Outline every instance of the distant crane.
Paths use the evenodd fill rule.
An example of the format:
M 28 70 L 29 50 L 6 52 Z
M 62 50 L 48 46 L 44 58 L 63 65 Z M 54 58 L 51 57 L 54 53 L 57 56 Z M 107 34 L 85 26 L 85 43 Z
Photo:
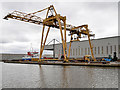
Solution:
M 53 42 L 53 57 L 55 60 L 55 41 L 59 42 L 60 43 L 57 39 L 53 39 L 49 42 L 48 42 L 47 46 L 48 45 L 52 42 Z
M 76 34 L 77 36 L 76 40 L 79 41 L 80 38 L 82 38 L 81 35 L 87 35 L 88 37 L 90 47 L 91 51 L 92 58 L 95 62 L 95 60 L 91 43 L 90 38 L 90 36 L 94 36 L 96 34 L 90 34 L 90 32 L 88 28 L 88 25 L 84 25 L 78 26 L 77 27 L 69 24 L 66 24 L 66 16 L 61 16 L 59 13 L 58 15 L 53 5 L 50 5 L 50 6 L 44 9 L 31 13 L 29 13 L 29 14 L 17 11 L 15 11 L 11 13 L 9 13 L 6 17 L 5 15 L 4 19 L 8 20 L 8 18 L 10 18 L 22 21 L 36 24 L 41 25 L 43 25 L 42 34 L 41 40 L 40 53 L 39 61 L 43 60 L 41 59 L 44 48 L 47 38 L 48 34 L 50 30 L 50 26 L 51 27 L 55 28 L 60 29 L 61 36 L 63 48 L 64 57 L 64 61 L 67 62 L 68 62 L 70 54 L 71 44 L 72 41 L 76 41 L 74 40 L 73 39 L 73 35 Z M 71 38 L 69 47 L 68 56 L 67 55 L 66 37 L 66 31 L 69 31 L 70 33 Z M 35 14 L 43 11 L 46 10 L 47 10 L 46 18 L 44 19 L 42 19 L 42 18 L 35 15 Z M 44 41 L 43 40 L 45 26 L 48 26 L 48 28 Z M 64 34 L 63 36 L 62 30 L 64 30 Z

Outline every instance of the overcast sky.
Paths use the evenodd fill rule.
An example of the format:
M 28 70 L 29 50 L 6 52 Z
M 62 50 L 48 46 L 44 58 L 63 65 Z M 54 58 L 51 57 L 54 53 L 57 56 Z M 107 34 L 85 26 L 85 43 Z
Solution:
M 34 12 L 47 7 L 51 5 L 54 5 L 55 9 L 56 9 L 57 13 L 61 14 L 62 16 L 66 16 L 67 20 L 67 23 L 70 24 L 77 26 L 83 25 L 84 24 L 88 24 L 89 29 L 95 34 L 95 39 L 100 38 L 116 36 L 118 35 L 118 3 L 116 2 L 75 2 L 71 1 L 73 2 L 1 2 L 0 4 L 0 8 L 2 12 L 0 18 L 1 23 L 0 26 L 1 35 L 0 36 L 0 48 L 0 53 L 25 53 L 30 50 L 31 42 L 34 49 L 34 50 L 39 51 L 41 38 L 42 26 L 40 25 L 36 25 L 34 24 L 11 19 L 7 20 L 2 19 L 3 17 L 9 13 L 13 12 L 15 10 L 21 11 L 27 13 L 29 13 Z M 47 43 L 53 39 L 55 38 L 61 42 L 60 31 L 57 29 L 55 29 L 51 28 L 48 36 Z M 44 18 L 46 12 L 42 13 L 40 13 L 39 16 L 40 17 Z M 69 41 L 69 37 L 67 37 L 67 42 Z M 46 29 L 47 31 L 47 26 Z

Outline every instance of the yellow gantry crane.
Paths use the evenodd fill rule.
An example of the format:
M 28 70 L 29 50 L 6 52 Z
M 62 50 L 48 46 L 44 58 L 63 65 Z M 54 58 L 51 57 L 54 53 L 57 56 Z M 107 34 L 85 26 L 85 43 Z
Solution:
M 74 34 L 78 35 L 77 36 L 77 39 L 75 40 L 79 41 L 80 39 L 81 37 L 82 39 L 81 35 L 87 35 L 88 37 L 90 47 L 92 58 L 95 62 L 95 60 L 93 52 L 93 48 L 91 44 L 90 37 L 93 36 L 94 36 L 94 34 L 90 34 L 90 32 L 88 28 L 88 25 L 84 25 L 78 26 L 77 27 L 69 24 L 66 24 L 66 16 L 61 16 L 59 13 L 58 15 L 53 5 L 50 5 L 50 6 L 44 9 L 37 11 L 33 13 L 29 13 L 29 14 L 17 11 L 15 11 L 11 13 L 9 13 L 6 17 L 5 15 L 4 19 L 8 20 L 8 18 L 10 18 L 22 21 L 36 24 L 41 25 L 43 25 L 42 34 L 41 40 L 40 53 L 39 61 L 43 60 L 41 59 L 44 48 L 47 38 L 49 32 L 51 27 L 59 29 L 60 31 L 62 41 L 64 56 L 64 61 L 67 62 L 68 62 L 70 54 L 71 44 L 72 41 L 75 41 L 72 39 Z M 67 52 L 66 37 L 66 31 L 69 31 L 70 33 L 71 38 L 68 52 L 68 56 L 67 57 Z M 44 11 L 47 10 L 46 18 L 44 19 L 42 19 L 42 18 L 35 15 L 36 14 L 40 12 Z M 45 36 L 45 38 L 43 41 L 44 36 L 44 32 L 45 26 L 48 26 L 48 28 L 47 32 Z M 62 30 L 64 30 L 64 34 L 63 35 Z M 51 15 L 48 14 L 51 13 Z

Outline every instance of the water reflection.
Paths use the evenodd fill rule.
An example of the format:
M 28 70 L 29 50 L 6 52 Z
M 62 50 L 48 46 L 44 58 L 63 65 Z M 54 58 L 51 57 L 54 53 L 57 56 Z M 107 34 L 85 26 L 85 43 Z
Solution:
M 67 66 L 63 66 L 62 74 L 63 78 L 62 77 L 63 82 L 62 86 L 63 88 L 67 88 L 68 86 L 68 82 L 67 77 L 66 68 L 69 68 Z
M 120 68 L 108 67 L 96 67 L 78 66 L 57 66 L 47 65 L 29 65 L 7 64 L 3 64 L 3 87 L 10 88 L 107 88 L 117 88 L 118 86 L 118 69 Z
M 42 65 L 39 65 L 40 71 L 40 88 L 45 88 L 46 86 L 45 80 L 44 77 L 44 71 L 42 67 L 40 66 Z
M 2 62 L 0 62 L 0 90 L 2 89 Z

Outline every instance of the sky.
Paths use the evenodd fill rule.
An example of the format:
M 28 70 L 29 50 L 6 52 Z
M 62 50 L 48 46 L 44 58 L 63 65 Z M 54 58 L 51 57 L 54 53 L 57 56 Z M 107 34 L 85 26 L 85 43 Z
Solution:
M 37 25 L 30 23 L 20 21 L 11 19 L 7 20 L 4 20 L 3 17 L 12 12 L 16 10 L 19 11 L 21 11 L 27 13 L 31 13 L 45 8 L 51 6 L 49 5 L 54 5 L 55 9 L 56 9 L 57 13 L 61 14 L 62 16 L 66 16 L 67 21 L 66 19 L 67 24 L 71 24 L 75 26 L 79 26 L 84 24 L 88 24 L 88 28 L 95 34 L 95 38 L 94 39 L 107 37 L 118 36 L 118 4 L 117 0 L 115 2 L 112 0 L 105 2 L 100 2 L 93 0 L 92 2 L 88 2 L 87 0 L 80 2 L 79 2 L 75 0 L 74 1 L 70 0 L 69 2 L 67 1 L 63 1 L 49 2 L 41 0 L 38 2 L 32 0 L 32 2 L 27 2 L 23 0 L 21 1 L 23 2 L 17 2 L 13 1 L 9 2 L 5 0 L 4 2 L 0 2 L 0 9 L 2 12 L 2 14 L 0 16 L 0 53 L 17 53 L 22 54 L 20 53 L 25 53 L 30 50 L 31 46 L 31 42 L 32 44 L 33 50 L 38 51 L 39 51 L 42 32 L 42 25 Z M 46 44 L 47 43 L 53 39 L 55 38 L 61 42 L 60 32 L 59 29 L 51 28 L 48 37 Z M 43 18 L 44 19 L 46 12 L 42 12 L 44 13 L 39 13 L 38 16 Z M 67 42 L 69 42 L 70 38 L 70 37 L 67 36 Z M 45 30 L 46 33 L 48 27 L 46 27 Z M 50 53 L 48 52 L 43 52 L 46 53 Z M 68 31 L 67 34 L 69 33 Z

